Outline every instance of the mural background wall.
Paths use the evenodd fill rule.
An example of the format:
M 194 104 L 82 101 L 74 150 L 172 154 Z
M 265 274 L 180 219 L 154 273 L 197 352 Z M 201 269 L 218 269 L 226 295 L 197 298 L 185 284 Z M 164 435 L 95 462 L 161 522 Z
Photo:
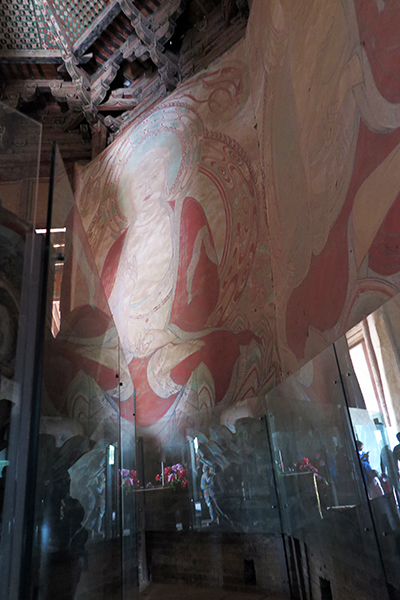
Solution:
M 135 388 L 137 424 L 150 435 L 162 441 L 191 430 L 204 430 L 212 422 L 230 425 L 240 416 L 257 416 L 263 411 L 262 395 L 279 380 L 293 372 L 398 291 L 400 264 L 398 245 L 400 233 L 400 114 L 399 110 L 400 12 L 395 3 L 355 0 L 293 3 L 289 0 L 253 0 L 246 38 L 209 69 L 184 85 L 140 121 L 133 124 L 103 154 L 79 172 L 77 180 L 78 202 L 81 215 L 122 343 Z M 133 395 L 123 399 L 121 414 L 132 421 Z
M 398 34 L 400 29 L 400 12 L 396 3 L 361 0 L 294 3 L 282 1 L 255 2 L 251 12 L 247 45 L 266 194 L 274 285 L 278 345 L 283 375 L 293 372 L 397 291 L 399 280 L 399 158 L 400 125 L 398 76 L 400 65 Z

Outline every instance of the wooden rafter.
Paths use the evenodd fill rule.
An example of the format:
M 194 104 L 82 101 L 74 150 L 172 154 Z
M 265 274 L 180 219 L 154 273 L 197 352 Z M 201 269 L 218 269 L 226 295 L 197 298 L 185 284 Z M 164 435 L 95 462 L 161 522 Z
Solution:
M 121 10 L 118 0 L 112 0 L 98 17 L 94 20 L 90 26 L 74 45 L 73 50 L 74 54 L 79 61 L 84 54 L 90 47 L 100 36 L 103 32 L 112 22 Z
M 145 17 L 133 3 L 132 0 L 118 0 L 124 14 L 129 18 L 138 37 L 148 49 L 150 56 L 152 60 L 159 70 L 160 76 L 167 90 L 172 91 L 176 86 L 179 80 L 179 72 L 178 61 L 170 54 L 165 49 L 165 44 L 172 36 L 175 28 L 176 20 L 183 11 L 187 0 L 173 0 L 165 1 L 162 6 L 149 17 Z
M 140 57 L 149 53 L 147 49 L 136 35 L 137 34 L 132 34 L 120 48 L 113 53 L 113 54 L 103 66 L 100 73 L 93 80 L 91 88 L 93 102 L 96 106 L 102 102 L 106 96 L 111 84 L 115 77 L 122 61 L 125 59 L 131 60 L 131 59 Z
M 6 76 L 0 91 L 0 98 L 16 106 L 36 101 L 42 94 L 51 94 L 53 101 L 46 99 L 48 110 L 38 100 L 36 109 L 43 122 L 54 122 L 58 128 L 75 127 L 84 117 L 103 141 L 105 124 L 114 138 L 132 121 L 193 74 L 204 68 L 241 38 L 245 30 L 248 8 L 247 0 L 223 0 L 211 3 L 202 0 L 196 4 L 181 0 L 164 0 L 160 2 L 125 0 L 110 0 L 102 12 L 97 16 L 77 42 L 73 44 L 66 28 L 55 7 L 54 0 L 37 0 L 50 23 L 59 50 L 0 52 L 0 62 L 6 63 L 1 72 Z M 62 105 L 58 114 L 56 103 L 68 106 L 68 113 Z M 191 27 L 185 30 L 184 25 L 188 18 Z M 46 63 L 54 63 L 53 69 L 45 68 Z M 198 3 L 203 5 L 199 14 Z
M 65 66 L 71 78 L 75 85 L 77 95 L 80 101 L 82 111 L 89 123 L 93 124 L 97 122 L 98 118 L 98 113 L 91 100 L 90 83 L 89 78 L 85 72 L 79 65 L 79 63 L 74 53 L 73 45 L 63 24 L 55 9 L 53 0 L 38 0 L 44 12 L 48 17 L 52 25 L 56 41 L 60 48 Z

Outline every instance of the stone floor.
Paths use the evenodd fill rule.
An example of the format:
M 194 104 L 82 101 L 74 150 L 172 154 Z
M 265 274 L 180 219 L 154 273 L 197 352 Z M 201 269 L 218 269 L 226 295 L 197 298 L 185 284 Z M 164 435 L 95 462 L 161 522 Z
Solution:
M 233 600 L 289 600 L 289 597 L 277 594 L 273 595 L 268 595 L 258 592 L 246 592 L 232 591 L 214 588 L 208 588 L 196 587 L 180 583 L 151 583 L 142 589 L 139 595 L 139 600 Z

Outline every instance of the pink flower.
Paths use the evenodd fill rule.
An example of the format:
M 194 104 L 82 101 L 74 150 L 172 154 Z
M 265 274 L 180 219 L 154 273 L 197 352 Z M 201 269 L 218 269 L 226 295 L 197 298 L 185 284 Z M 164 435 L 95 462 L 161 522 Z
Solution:
M 164 467 L 164 473 L 167 483 L 171 485 L 171 487 L 175 488 L 182 487 L 182 488 L 187 487 L 188 483 L 187 478 L 188 470 L 181 463 L 177 463 L 171 466 Z M 156 481 L 160 481 L 161 477 L 160 475 L 155 476 Z

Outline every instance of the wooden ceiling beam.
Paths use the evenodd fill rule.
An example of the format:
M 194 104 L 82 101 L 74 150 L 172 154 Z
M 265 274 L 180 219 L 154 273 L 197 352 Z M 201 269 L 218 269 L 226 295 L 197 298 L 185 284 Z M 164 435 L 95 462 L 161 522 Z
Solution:
M 213 9 L 208 9 L 209 4 L 203 1 L 204 17 L 199 21 L 198 10 L 193 13 L 191 4 L 183 0 L 162 0 L 157 8 L 149 2 L 142 2 L 142 8 L 146 3 L 147 11 L 142 11 L 133 0 L 111 0 L 78 41 L 73 45 L 66 28 L 55 9 L 54 0 L 36 0 L 51 23 L 59 49 L 55 51 L 40 51 L 43 65 L 47 62 L 63 63 L 72 81 L 67 82 L 56 78 L 57 72 L 38 71 L 35 75 L 44 79 L 12 80 L 0 90 L 0 97 L 13 106 L 35 101 L 40 93 L 50 93 L 58 103 L 68 105 L 68 112 L 58 111 L 56 105 L 51 103 L 40 114 L 44 122 L 52 124 L 56 128 L 76 128 L 84 117 L 96 135 L 103 141 L 105 124 L 114 137 L 136 118 L 154 105 L 177 85 L 207 66 L 241 38 L 244 33 L 248 15 L 248 0 L 223 0 Z M 186 16 L 181 17 L 180 29 L 182 33 L 179 54 L 172 52 L 171 39 L 175 31 L 178 18 L 183 14 L 186 6 L 190 23 L 197 23 L 188 31 L 182 22 Z M 0 57 L 4 63 L 37 62 L 38 51 L 23 51 L 23 60 L 16 50 Z M 125 60 L 127 70 L 132 67 L 132 74 L 125 77 L 126 88 L 112 90 L 110 86 L 116 87 L 116 77 Z M 116 117 L 114 112 L 123 110 L 122 114 Z M 11 64 L 3 69 L 15 69 Z M 98 70 L 92 75 L 88 75 L 94 68 Z M 46 75 L 53 79 L 45 80 Z M 84 54 L 90 49 L 91 54 Z
M 176 86 L 179 80 L 179 64 L 177 58 L 165 50 L 165 44 L 172 37 L 175 27 L 177 17 L 183 12 L 187 0 L 164 0 L 162 6 L 158 9 L 149 17 L 145 17 L 133 3 L 132 0 L 118 0 L 123 12 L 130 20 L 138 37 L 148 49 L 152 60 L 157 67 L 159 71 L 161 79 L 165 87 L 166 91 L 172 91 Z
M 210 63 L 236 43 L 244 34 L 247 22 L 247 17 L 244 12 L 240 11 L 230 20 L 229 27 L 226 24 L 226 7 L 222 3 L 207 16 L 207 22 L 203 28 L 195 27 L 190 30 L 185 37 L 181 48 L 180 59 L 181 77 L 182 81 L 186 80 L 195 73 L 207 67 Z
M 123 132 L 123 130 L 131 123 L 147 110 L 153 107 L 163 96 L 163 90 L 159 77 L 157 77 L 157 83 L 151 94 L 144 98 L 134 108 L 123 113 L 118 117 L 112 117 L 111 115 L 107 115 L 104 121 L 105 124 L 112 133 L 110 137 L 110 142 Z
M 52 25 L 57 44 L 59 45 L 65 66 L 70 76 L 76 87 L 76 92 L 81 104 L 81 109 L 90 125 L 96 123 L 99 117 L 96 109 L 92 102 L 90 88 L 90 79 L 83 69 L 79 67 L 79 63 L 74 54 L 74 50 L 73 45 L 63 24 L 55 9 L 53 0 L 37 0 L 45 14 L 47 15 Z
M 145 74 L 133 83 L 131 87 L 127 88 L 122 88 L 112 91 L 109 97 L 104 103 L 99 105 L 98 108 L 101 111 L 112 111 L 123 110 L 125 111 L 134 109 L 141 102 L 143 98 L 154 96 L 160 97 L 161 82 L 157 74 L 151 78 L 150 78 Z
M 31 63 L 50 64 L 62 64 L 63 62 L 61 54 L 59 50 L 6 50 L 2 49 L 0 55 L 0 59 L 2 63 L 12 64 L 13 63 L 20 63 L 27 64 Z
M 226 26 L 228 26 L 234 14 L 237 7 L 236 0 L 222 0 L 222 8 L 225 22 Z
M 123 60 L 133 60 L 149 53 L 146 47 L 137 36 L 136 34 L 132 34 L 112 55 L 102 66 L 100 73 L 96 73 L 92 81 L 91 89 L 92 101 L 95 106 L 99 105 L 103 101 L 106 96 Z
M 52 26 L 53 31 L 55 35 L 56 42 L 60 49 L 63 57 L 67 56 L 73 52 L 73 46 L 67 32 L 61 19 L 58 15 L 54 5 L 53 0 L 37 0 L 37 1 L 43 12 L 48 18 Z
M 10 105 L 16 108 L 22 103 L 34 101 L 40 93 L 50 92 L 55 100 L 62 103 L 67 103 L 70 110 L 75 112 L 82 110 L 81 105 L 81 100 L 79 96 L 79 91 L 75 82 L 64 82 L 60 80 L 45 80 L 15 80 L 3 86 L 0 95 L 1 100 Z
M 74 54 L 79 61 L 92 44 L 95 42 L 121 11 L 121 9 L 118 0 L 112 0 L 101 13 L 91 24 L 82 36 L 77 40 L 72 49 Z

